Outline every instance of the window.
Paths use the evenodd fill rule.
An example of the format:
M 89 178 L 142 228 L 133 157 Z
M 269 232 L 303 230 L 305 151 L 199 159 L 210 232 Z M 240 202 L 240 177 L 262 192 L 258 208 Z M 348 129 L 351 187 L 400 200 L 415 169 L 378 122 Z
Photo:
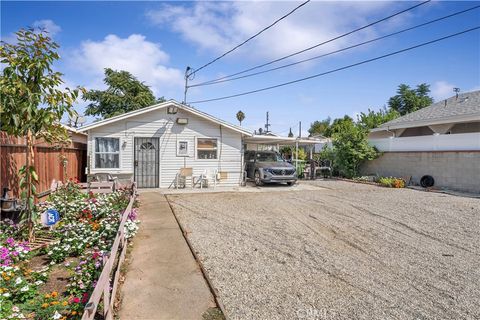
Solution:
M 150 142 L 144 142 L 146 143 L 142 143 L 141 147 L 140 145 L 140 150 L 155 150 L 155 146 Z
M 197 158 L 200 159 L 217 159 L 217 139 L 199 138 L 197 140 Z
M 119 168 L 119 138 L 95 138 L 95 168 Z

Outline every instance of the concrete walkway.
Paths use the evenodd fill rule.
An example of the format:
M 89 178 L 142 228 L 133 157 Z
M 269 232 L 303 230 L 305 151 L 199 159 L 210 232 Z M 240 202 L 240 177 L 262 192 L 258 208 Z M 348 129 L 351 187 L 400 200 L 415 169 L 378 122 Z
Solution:
M 164 195 L 157 192 L 142 192 L 139 197 L 140 203 L 139 218 L 141 222 L 140 229 L 135 239 L 131 256 L 131 260 L 121 292 L 122 296 L 122 305 L 119 315 L 121 320 L 142 319 L 180 319 L 185 320 L 202 319 L 202 315 L 209 307 L 215 307 L 213 297 L 191 252 L 183 236 Z

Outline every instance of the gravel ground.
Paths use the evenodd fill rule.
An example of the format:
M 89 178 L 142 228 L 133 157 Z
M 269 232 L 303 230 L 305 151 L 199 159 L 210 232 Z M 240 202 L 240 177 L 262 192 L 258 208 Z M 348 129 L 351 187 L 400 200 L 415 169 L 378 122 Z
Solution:
M 209 274 L 230 319 L 480 319 L 480 200 L 405 189 L 390 189 L 338 181 L 316 181 L 316 191 L 294 192 L 290 191 L 269 193 L 233 193 L 174 195 L 167 196 Z

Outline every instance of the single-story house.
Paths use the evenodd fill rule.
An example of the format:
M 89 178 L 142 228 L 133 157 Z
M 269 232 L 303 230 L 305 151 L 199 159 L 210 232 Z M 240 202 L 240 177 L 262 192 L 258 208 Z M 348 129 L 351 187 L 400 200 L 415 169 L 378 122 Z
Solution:
M 81 131 L 88 134 L 88 173 L 107 172 L 123 180 L 134 178 L 139 188 L 167 188 L 172 186 L 181 168 L 193 168 L 193 176 L 198 176 L 207 170 L 216 170 L 220 179 L 216 184 L 222 186 L 237 186 L 243 183 L 244 162 L 243 156 L 246 145 L 256 142 L 258 138 L 245 128 L 228 123 L 192 107 L 177 102 L 172 100 L 96 122 L 81 128 Z M 290 139 L 287 143 L 295 143 L 295 139 Z M 275 138 L 279 141 L 286 142 L 280 137 Z
M 390 121 L 372 130 L 369 136 L 369 142 L 383 152 L 382 156 L 365 164 L 362 169 L 363 174 L 370 174 L 375 173 L 383 176 L 412 177 L 414 183 L 418 183 L 422 176 L 429 175 L 435 179 L 435 186 L 480 193 L 480 90 L 456 95 L 435 103 L 427 107 Z

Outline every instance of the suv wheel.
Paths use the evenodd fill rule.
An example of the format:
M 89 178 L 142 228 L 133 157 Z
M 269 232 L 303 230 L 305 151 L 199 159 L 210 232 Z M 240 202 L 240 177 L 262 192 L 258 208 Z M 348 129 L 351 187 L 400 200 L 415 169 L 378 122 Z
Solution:
M 287 185 L 290 186 L 294 185 L 294 182 L 287 182 Z
M 255 184 L 256 186 L 260 186 L 263 185 L 263 184 L 261 180 L 261 176 L 259 171 L 257 171 L 259 170 L 255 171 L 254 178 Z

